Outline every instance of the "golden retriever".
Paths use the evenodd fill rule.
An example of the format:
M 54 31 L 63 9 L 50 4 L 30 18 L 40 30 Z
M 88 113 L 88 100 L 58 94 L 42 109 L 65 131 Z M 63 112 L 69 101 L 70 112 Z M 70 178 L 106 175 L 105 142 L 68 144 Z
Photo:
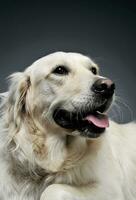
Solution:
M 23 72 L 15 73 L 9 77 L 9 88 L 8 92 L 1 94 L 0 123 L 0 200 L 136 200 L 136 127 L 135 123 L 120 125 L 108 119 L 107 112 L 114 98 L 115 85 L 110 79 L 100 76 L 98 66 L 88 57 L 78 53 L 74 53 L 56 52 L 40 59 L 35 62 Z

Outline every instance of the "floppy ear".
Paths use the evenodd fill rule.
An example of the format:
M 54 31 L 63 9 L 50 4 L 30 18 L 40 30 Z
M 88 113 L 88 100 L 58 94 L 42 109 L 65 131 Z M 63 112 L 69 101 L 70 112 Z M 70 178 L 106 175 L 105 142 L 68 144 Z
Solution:
M 18 125 L 19 122 L 20 124 L 20 120 L 22 116 L 26 111 L 26 98 L 28 91 L 29 88 L 31 83 L 30 81 L 30 77 L 24 73 L 18 72 L 13 74 L 9 77 L 10 81 L 9 94 L 9 106 L 8 110 L 13 113 L 10 113 L 12 118 L 16 123 Z

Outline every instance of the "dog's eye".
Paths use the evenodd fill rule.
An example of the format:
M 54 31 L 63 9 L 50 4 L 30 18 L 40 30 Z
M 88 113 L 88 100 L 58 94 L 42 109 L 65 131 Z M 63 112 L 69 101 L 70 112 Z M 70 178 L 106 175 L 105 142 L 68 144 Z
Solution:
M 94 67 L 93 68 L 92 66 L 91 71 L 95 76 L 97 73 L 97 69 Z
M 62 75 L 68 75 L 69 71 L 65 66 L 59 66 L 55 68 L 52 73 Z

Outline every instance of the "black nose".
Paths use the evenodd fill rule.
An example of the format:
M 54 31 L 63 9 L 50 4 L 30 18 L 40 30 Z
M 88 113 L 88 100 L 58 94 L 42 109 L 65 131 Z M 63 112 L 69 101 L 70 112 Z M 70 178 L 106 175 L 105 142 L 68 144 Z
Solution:
M 95 92 L 97 94 L 103 95 L 105 97 L 109 97 L 113 95 L 115 88 L 115 84 L 109 79 L 100 78 L 99 80 L 98 78 L 97 82 L 96 80 L 92 86 L 92 88 L 91 88 L 93 92 Z

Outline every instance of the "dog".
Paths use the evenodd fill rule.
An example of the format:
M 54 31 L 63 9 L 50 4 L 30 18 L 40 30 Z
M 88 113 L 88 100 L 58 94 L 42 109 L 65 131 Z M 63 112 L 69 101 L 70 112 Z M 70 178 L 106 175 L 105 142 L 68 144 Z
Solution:
M 55 52 L 36 61 L 23 72 L 18 72 L 9 76 L 9 87 L 7 92 L 1 93 L 0 120 L 0 200 L 116 200 L 136 200 L 136 124 L 133 122 L 122 125 L 109 120 L 108 115 L 108 111 L 112 104 L 115 98 L 115 84 L 109 79 L 100 75 L 98 66 L 93 60 L 86 56 L 79 53 L 75 53 Z

